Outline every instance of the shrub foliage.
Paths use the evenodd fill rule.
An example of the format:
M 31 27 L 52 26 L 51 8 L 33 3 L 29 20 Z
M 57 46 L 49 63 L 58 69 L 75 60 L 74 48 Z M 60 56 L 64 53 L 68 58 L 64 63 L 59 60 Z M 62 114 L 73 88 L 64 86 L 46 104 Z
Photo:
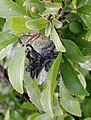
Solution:
M 13 89 L 19 93 L 16 94 L 25 94 L 29 96 L 30 102 L 28 101 L 22 104 L 22 100 L 16 99 L 15 93 L 12 89 L 6 96 L 9 95 L 14 100 L 15 104 L 19 107 L 13 113 L 8 109 L 5 116 L 5 120 L 15 119 L 24 120 L 22 119 L 33 120 L 74 120 L 80 117 L 85 120 L 85 117 L 89 117 L 89 115 L 86 116 L 86 112 L 82 113 L 81 109 L 84 111 L 85 106 L 81 108 L 82 103 L 86 96 L 89 96 L 89 91 L 86 90 L 86 81 L 85 79 L 89 70 L 91 70 L 91 9 L 91 0 L 0 0 L 0 56 L 1 64 L 3 60 L 4 62 L 3 67 L 7 72 L 10 84 L 12 85 Z M 2 94 L 0 101 L 6 97 Z M 27 109 L 27 113 L 23 111 L 24 108 Z M 89 98 L 89 105 L 91 101 Z M 20 108 L 23 110 L 18 110 Z M 90 120 L 91 118 L 87 118 Z

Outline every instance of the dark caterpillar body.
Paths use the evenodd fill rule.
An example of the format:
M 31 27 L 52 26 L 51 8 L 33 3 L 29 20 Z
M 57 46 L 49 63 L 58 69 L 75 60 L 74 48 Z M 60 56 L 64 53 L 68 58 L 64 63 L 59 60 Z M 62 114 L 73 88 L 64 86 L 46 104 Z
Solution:
M 45 67 L 46 71 L 48 71 L 52 64 L 55 58 L 57 57 L 58 53 L 58 52 L 53 51 L 55 50 L 55 46 L 53 42 L 51 42 L 51 43 L 43 48 L 42 47 L 41 53 L 39 53 L 32 47 L 33 46 L 29 44 L 25 45 L 27 46 L 27 55 L 26 56 L 29 62 L 27 68 L 26 69 L 29 73 L 30 71 L 30 75 L 32 78 L 32 80 L 35 76 L 37 78 L 42 69 Z

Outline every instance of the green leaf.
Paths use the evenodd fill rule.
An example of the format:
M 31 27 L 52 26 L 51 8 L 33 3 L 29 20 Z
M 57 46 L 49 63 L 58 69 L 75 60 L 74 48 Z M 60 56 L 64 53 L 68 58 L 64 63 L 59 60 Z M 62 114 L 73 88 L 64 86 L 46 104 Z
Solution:
M 63 40 L 64 45 L 66 49 L 66 54 L 65 52 L 66 57 L 70 59 L 71 60 L 81 62 L 85 62 L 85 59 L 83 55 L 78 47 L 75 43 L 70 40 L 64 39 L 66 40 Z
M 68 114 L 64 114 L 64 115 L 57 117 L 57 120 L 75 120 L 72 116 Z
M 4 48 L 0 51 L 0 60 L 1 60 L 6 56 L 9 49 L 9 46 L 8 46 Z
M 58 10 L 61 8 L 61 4 L 57 3 L 52 3 L 47 1 L 48 2 L 45 2 L 46 7 L 45 5 L 46 9 L 43 13 L 42 15 L 44 15 L 42 16 L 49 14 L 53 14 L 51 15 L 57 14 Z
M 21 108 L 29 110 L 37 110 L 37 108 L 30 102 L 24 102 L 21 107 Z
M 21 116 L 20 113 L 15 110 L 14 110 L 11 116 L 11 119 L 9 120 L 16 120 L 18 117 L 18 120 L 24 120 L 25 116 Z
M 7 32 L 1 32 L 0 35 L 0 50 L 8 45 L 16 40 L 17 40 L 18 36 L 15 36 L 10 33 L 8 32 L 10 31 L 5 31 Z
M 22 94 L 23 92 L 23 81 L 24 77 L 23 79 L 24 73 L 24 69 L 25 55 L 25 47 L 20 47 L 22 48 L 17 48 L 13 56 L 11 57 L 8 69 L 8 73 L 9 79 L 12 85 L 15 90 Z
M 86 88 L 86 82 L 85 78 L 81 72 L 80 71 L 76 71 L 79 72 L 78 77 L 80 81 L 84 88 Z
M 50 117 L 48 114 L 42 114 L 44 115 L 41 115 L 35 118 L 34 120 L 54 120 L 51 118 Z
M 38 12 L 38 9 L 37 9 L 33 7 L 29 8 L 31 7 L 27 6 L 27 13 L 32 19 L 36 19 L 41 17 L 40 16 Z
M 57 50 L 63 52 L 65 52 L 66 51 L 64 46 L 63 46 L 59 37 L 54 27 L 53 28 L 50 35 L 50 40 L 52 40 L 53 41 L 55 45 Z
M 30 74 L 26 72 L 25 75 L 25 82 L 24 80 L 26 87 L 25 85 L 29 98 L 30 96 L 30 100 L 39 110 L 43 110 L 42 106 L 40 102 L 41 93 L 40 89 L 39 89 L 37 84 L 36 84 L 35 80 L 33 80 L 30 76 Z
M 90 107 L 91 103 L 91 97 L 87 98 L 88 99 L 85 98 L 84 100 L 81 105 L 82 105 L 82 109 L 84 118 L 89 117 L 91 114 L 91 105 Z M 91 92 L 90 86 L 91 84 L 90 79 L 87 81 L 89 81 L 88 83 L 89 89 L 90 94 Z
M 9 95 L 7 94 L 3 94 L 5 95 L 0 95 L 0 103 L 1 103 L 9 97 Z
M 8 96 L 12 102 L 13 102 L 17 105 L 16 106 L 20 107 L 21 105 L 21 103 L 20 103 L 18 98 L 14 97 L 16 96 L 14 92 L 14 90 L 11 90 L 8 95 Z
M 87 41 L 91 41 L 91 31 L 87 31 L 86 35 L 85 36 L 85 40 Z
M 87 31 L 86 35 L 85 36 L 85 40 L 87 41 L 91 41 L 91 31 Z
M 11 31 L 10 27 L 11 25 L 11 18 L 7 18 L 3 28 L 3 31 Z
M 4 18 L 0 18 L 0 28 L 4 28 L 3 27 L 6 21 Z
M 79 101 L 75 98 L 73 97 L 72 96 L 70 92 L 70 91 L 67 90 L 66 87 L 63 82 L 62 78 L 60 78 L 60 85 L 59 83 L 60 89 L 60 102 L 62 106 L 65 110 L 71 114 L 73 114 L 73 115 L 81 117 L 81 110 Z
M 53 108 L 53 112 L 54 116 L 59 116 L 63 115 L 63 111 L 60 105 L 58 98 L 58 93 L 55 93 L 54 95 Z
M 80 39 L 76 38 L 78 39 L 74 38 L 76 39 L 71 39 L 75 44 L 76 42 L 76 44 L 79 48 L 83 54 L 84 55 L 86 56 L 91 55 L 91 41 L 87 41 L 83 39 Z
M 21 107 L 21 108 L 29 110 L 37 110 L 37 108 L 30 102 L 24 102 Z
M 53 22 L 55 27 L 58 29 L 62 27 L 62 22 L 61 22 L 58 20 L 54 19 Z
M 32 114 L 28 117 L 28 119 L 26 120 L 35 120 L 36 118 L 37 117 L 41 115 L 41 113 L 36 112 Z
M 22 10 L 18 5 L 17 7 L 17 4 L 11 0 L 0 0 L 0 17 L 7 18 L 9 18 L 13 16 L 21 16 L 25 15 L 25 12 L 23 11 Z M 5 9 L 4 10 L 4 8 L 5 8 Z
M 27 7 L 27 6 L 32 7 L 36 7 L 40 13 L 43 13 L 44 9 L 45 11 L 45 6 L 43 1 L 37 0 L 26 0 L 23 5 Z
M 43 108 L 45 112 L 51 116 L 53 118 L 52 104 L 54 91 L 55 87 L 56 78 L 57 76 L 60 63 L 61 59 L 61 53 L 59 53 L 58 57 L 57 57 L 52 66 L 48 73 L 47 78 L 46 76 L 45 86 L 41 95 L 41 99 L 40 100 Z
M 91 31 L 91 5 L 86 5 L 78 9 L 78 14 L 86 25 Z
M 81 67 L 88 71 L 91 71 L 91 56 L 89 56 L 85 57 L 85 60 L 86 58 L 85 63 L 79 63 Z
M 91 4 L 91 0 L 77 0 L 77 8 L 79 8 L 83 6 L 89 4 L 87 5 Z
M 89 95 L 87 91 L 85 90 L 77 76 L 77 75 L 74 69 L 70 63 L 65 57 L 64 60 L 61 64 L 60 68 L 63 80 L 64 80 L 64 83 L 67 89 L 72 93 L 79 96 L 88 96 Z M 66 72 L 66 76 L 65 74 Z
M 52 28 L 52 24 L 49 22 L 45 29 L 45 36 L 49 36 L 51 32 Z
M 5 120 L 10 120 L 10 113 L 9 108 L 6 112 L 4 119 Z
M 18 34 L 30 32 L 30 31 L 25 25 L 25 23 L 29 20 L 21 16 L 15 16 L 12 18 L 11 25 L 11 29 Z
M 89 118 L 83 119 L 86 120 L 91 120 L 90 116 Z
M 26 27 L 31 30 L 35 30 L 36 32 L 36 30 L 40 30 L 44 28 L 45 28 L 48 23 L 48 21 L 47 20 L 43 18 L 39 18 L 39 19 L 30 20 L 26 22 Z
M 23 5 L 26 0 L 16 0 L 16 2 L 19 6 L 24 7 Z

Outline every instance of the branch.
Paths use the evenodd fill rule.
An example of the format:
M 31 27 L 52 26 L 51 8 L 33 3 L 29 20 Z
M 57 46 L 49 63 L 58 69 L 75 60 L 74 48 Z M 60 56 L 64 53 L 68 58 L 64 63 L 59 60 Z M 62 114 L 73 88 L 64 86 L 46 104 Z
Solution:
M 34 40 L 38 38 L 39 38 L 41 33 L 36 33 L 32 35 L 28 35 L 24 34 L 21 36 L 20 35 L 20 39 L 22 37 L 27 37 L 25 36 L 29 37 L 29 39 L 25 41 L 18 46 L 16 47 L 18 48 L 23 46 L 27 44 L 29 41 Z

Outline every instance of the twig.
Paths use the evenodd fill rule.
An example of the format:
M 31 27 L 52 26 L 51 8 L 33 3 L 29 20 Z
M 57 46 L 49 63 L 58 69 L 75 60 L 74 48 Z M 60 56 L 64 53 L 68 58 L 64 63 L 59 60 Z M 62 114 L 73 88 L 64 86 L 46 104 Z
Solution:
M 22 34 L 20 37 L 20 38 L 25 37 L 32 37 L 32 35 L 28 34 Z
M 40 35 L 42 33 L 36 33 L 32 35 L 24 35 L 20 36 L 20 38 L 23 37 L 28 36 L 29 38 L 29 39 L 25 41 L 21 44 L 18 46 L 16 47 L 18 48 L 23 46 L 27 44 L 29 41 L 37 39 Z

